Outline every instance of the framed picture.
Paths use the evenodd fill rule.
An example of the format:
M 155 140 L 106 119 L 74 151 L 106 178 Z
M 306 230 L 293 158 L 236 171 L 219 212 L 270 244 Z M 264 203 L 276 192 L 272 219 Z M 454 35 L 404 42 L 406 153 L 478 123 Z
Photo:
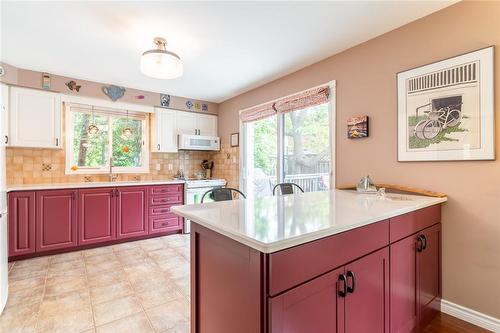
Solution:
M 465 54 L 402 72 L 397 74 L 398 99 L 398 161 L 438 161 L 461 160 L 494 160 L 494 69 L 493 64 L 494 50 L 492 46 Z
M 347 123 L 348 127 L 347 137 L 350 139 L 364 138 L 369 136 L 369 117 L 367 116 L 356 116 L 358 117 L 353 117 L 349 118 Z
M 232 133 L 230 136 L 230 146 L 233 147 L 238 147 L 239 145 L 239 133 Z

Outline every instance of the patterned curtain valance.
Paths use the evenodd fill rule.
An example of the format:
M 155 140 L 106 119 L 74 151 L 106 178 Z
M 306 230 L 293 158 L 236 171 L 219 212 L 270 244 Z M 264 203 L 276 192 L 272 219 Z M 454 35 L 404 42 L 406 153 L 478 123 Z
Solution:
M 240 119 L 244 122 L 250 122 L 260 120 L 265 118 L 270 117 L 276 114 L 276 110 L 274 108 L 274 102 L 270 102 L 272 103 L 266 103 L 247 109 L 243 110 L 240 114 Z
M 279 113 L 286 113 L 307 108 L 328 102 L 329 98 L 329 87 L 323 86 L 307 90 L 290 96 L 280 100 L 276 101 L 274 106 L 275 110 Z
M 328 86 L 320 86 L 322 87 L 317 87 L 270 102 L 246 109 L 240 112 L 240 119 L 244 122 L 250 122 L 260 120 L 274 115 L 280 113 L 286 113 L 314 106 L 328 102 L 329 98 L 330 90 Z

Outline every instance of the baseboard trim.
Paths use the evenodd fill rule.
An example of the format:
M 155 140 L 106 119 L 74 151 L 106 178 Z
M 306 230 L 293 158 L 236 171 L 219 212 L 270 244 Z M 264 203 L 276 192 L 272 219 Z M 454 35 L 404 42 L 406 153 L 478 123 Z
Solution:
M 495 318 L 471 309 L 465 307 L 451 302 L 446 300 L 441 300 L 441 312 L 445 313 L 452 316 L 468 322 L 478 326 L 496 333 L 500 333 L 500 319 Z

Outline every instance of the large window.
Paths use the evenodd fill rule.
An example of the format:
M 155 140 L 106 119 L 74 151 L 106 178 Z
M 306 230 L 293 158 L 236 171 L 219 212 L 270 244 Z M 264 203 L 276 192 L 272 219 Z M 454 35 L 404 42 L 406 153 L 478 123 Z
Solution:
M 244 124 L 244 144 L 242 178 L 245 191 L 256 196 L 270 195 L 275 184 L 279 182 L 291 182 L 297 184 L 306 191 L 320 191 L 329 189 L 330 161 L 330 121 L 329 102 L 315 106 L 269 117 Z
M 112 163 L 114 173 L 137 173 L 149 171 L 149 155 L 147 149 L 147 119 L 145 115 L 140 113 L 132 113 L 91 110 L 83 108 L 71 108 L 67 114 L 66 167 L 66 172 L 70 174 L 77 173 L 105 173 L 109 172 L 110 163 Z

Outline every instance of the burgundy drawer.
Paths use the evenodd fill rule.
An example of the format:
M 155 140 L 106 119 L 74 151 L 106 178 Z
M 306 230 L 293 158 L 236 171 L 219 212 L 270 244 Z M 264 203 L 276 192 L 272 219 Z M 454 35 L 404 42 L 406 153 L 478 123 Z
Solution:
M 179 193 L 170 193 L 172 194 L 160 195 L 154 195 L 150 196 L 150 206 L 165 205 L 182 203 L 183 201 L 183 194 Z
M 390 239 L 391 243 L 397 241 L 413 234 L 435 224 L 439 223 L 441 220 L 441 204 L 425 208 L 409 213 L 398 216 L 390 219 Z
M 181 184 L 177 184 L 173 185 L 166 185 L 152 186 L 149 192 L 153 195 L 159 194 L 176 193 L 182 193 L 183 191 L 183 185 Z
M 161 215 L 163 216 L 150 217 L 150 233 L 154 233 L 170 231 L 178 230 L 182 229 L 182 218 L 172 215 Z
M 150 217 L 161 215 L 170 214 L 176 216 L 178 216 L 173 213 L 171 213 L 171 205 L 167 205 L 163 206 L 158 206 L 150 207 L 149 211 Z
M 384 247 L 389 244 L 389 220 L 385 220 L 338 234 L 307 243 L 302 245 L 274 253 L 268 255 L 269 264 L 269 277 L 268 294 L 272 296 L 334 269 L 376 250 Z

